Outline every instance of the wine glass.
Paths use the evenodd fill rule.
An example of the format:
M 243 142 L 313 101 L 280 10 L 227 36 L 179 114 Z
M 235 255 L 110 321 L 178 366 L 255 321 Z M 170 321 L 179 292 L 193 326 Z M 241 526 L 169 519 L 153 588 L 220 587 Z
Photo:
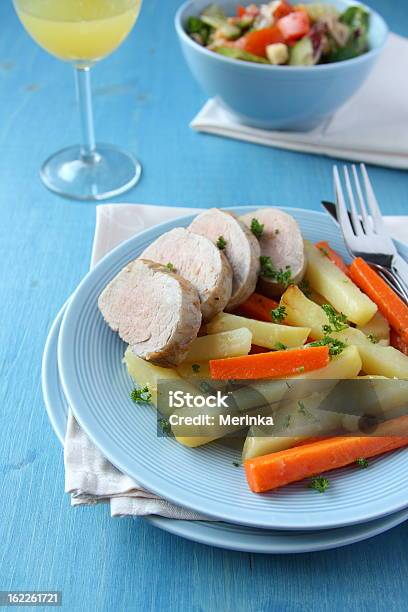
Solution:
M 49 189 L 65 197 L 82 200 L 102 200 L 125 192 L 137 183 L 141 174 L 141 165 L 133 156 L 113 146 L 95 142 L 90 77 L 90 70 L 93 64 L 113 52 L 127 37 L 138 17 L 142 0 L 13 0 L 16 11 L 26 30 L 39 45 L 53 55 L 74 65 L 80 111 L 82 134 L 82 144 L 64 149 L 54 154 L 45 161 L 40 172 L 42 180 Z

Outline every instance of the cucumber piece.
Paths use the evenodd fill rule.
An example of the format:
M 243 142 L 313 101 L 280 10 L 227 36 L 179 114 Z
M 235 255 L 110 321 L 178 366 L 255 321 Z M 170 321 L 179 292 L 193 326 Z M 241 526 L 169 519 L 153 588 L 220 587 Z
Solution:
M 240 37 L 241 31 L 239 27 L 229 24 L 226 19 L 220 18 L 216 16 L 208 16 L 203 14 L 201 17 L 202 22 L 215 29 L 222 33 L 227 39 L 235 39 Z
M 245 51 L 245 50 L 233 47 L 218 47 L 213 50 L 220 54 L 234 59 L 252 62 L 265 64 L 269 64 L 269 61 L 262 57 L 260 57 Z
M 289 65 L 296 66 L 303 66 L 314 65 L 315 63 L 314 51 L 312 42 L 310 38 L 306 36 L 296 43 L 292 49 L 290 50 Z

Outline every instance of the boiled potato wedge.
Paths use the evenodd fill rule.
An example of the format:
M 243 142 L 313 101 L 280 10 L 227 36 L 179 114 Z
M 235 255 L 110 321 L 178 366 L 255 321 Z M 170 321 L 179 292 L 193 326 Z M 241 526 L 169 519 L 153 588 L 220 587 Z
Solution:
M 199 362 L 191 363 L 192 362 L 184 363 L 184 362 L 178 366 L 176 370 L 181 377 L 187 379 L 191 378 L 206 379 L 211 379 L 208 360 Z
M 180 375 L 172 368 L 167 368 L 155 365 L 135 355 L 128 346 L 124 356 L 124 360 L 129 374 L 136 384 L 143 388 L 143 387 L 147 386 L 151 395 L 151 401 L 157 408 L 157 395 L 158 381 L 161 380 L 176 381 L 181 379 Z
M 243 460 L 262 455 L 287 449 L 312 437 L 321 436 L 337 431 L 353 432 L 361 432 L 361 414 L 391 418 L 401 415 L 401 411 L 395 412 L 402 407 L 404 415 L 408 406 L 408 381 L 388 379 L 384 377 L 363 376 L 354 378 L 359 381 L 371 381 L 374 395 L 369 394 L 368 389 L 362 388 L 360 397 L 362 401 L 358 400 L 359 414 L 348 414 L 340 412 L 331 412 L 331 396 L 329 396 L 329 409 L 325 408 L 325 404 L 320 403 L 326 398 L 327 394 L 317 394 L 303 399 L 299 402 L 288 404 L 278 411 L 279 419 L 276 423 L 276 427 L 270 428 L 271 435 L 264 435 L 268 431 L 264 428 L 250 427 L 243 449 Z M 286 424 L 287 434 L 282 428 L 282 423 Z M 340 395 L 344 392 L 340 385 L 339 389 Z M 288 414 L 292 415 L 288 421 Z M 353 391 L 351 386 L 348 391 Z
M 321 379 L 347 379 L 358 375 L 362 368 L 362 360 L 360 356 L 359 351 L 356 346 L 348 346 L 337 356 L 332 357 L 328 365 L 323 368 L 294 376 L 289 379 L 291 380 L 295 378 L 316 380 Z
M 364 325 L 373 317 L 377 310 L 376 304 L 369 298 L 334 264 L 321 251 L 308 241 L 305 241 L 305 250 L 308 262 L 306 274 L 306 278 L 314 290 L 324 296 L 327 300 L 337 311 L 345 314 L 349 320 L 358 325 Z
M 372 337 L 374 339 L 378 340 L 378 343 L 384 346 L 389 346 L 390 342 L 390 327 L 387 320 L 385 318 L 379 311 L 373 317 L 365 326 L 357 326 L 357 330 L 358 329 L 368 336 Z
M 361 411 L 366 415 L 389 418 L 393 418 L 401 416 L 401 409 L 403 414 L 407 414 L 408 410 L 408 381 L 392 379 L 380 376 L 375 376 L 368 375 L 357 377 L 356 380 L 363 381 L 363 385 L 370 381 L 371 385 L 371 391 L 364 387 L 362 391 L 363 396 L 361 404 Z M 351 431 L 355 431 L 355 423 L 351 420 L 350 415 L 345 415 L 342 422 L 342 427 Z
M 186 363 L 192 363 L 214 359 L 218 359 L 246 355 L 250 352 L 252 341 L 252 333 L 245 325 L 238 328 L 233 328 L 227 331 L 222 330 L 218 333 L 211 335 L 197 337 L 192 343 L 184 361 Z
M 362 362 L 362 369 L 366 374 L 381 375 L 390 378 L 408 378 L 408 357 L 393 347 L 375 344 L 358 328 L 351 327 L 340 332 L 334 332 L 330 334 L 333 338 L 337 338 L 349 345 L 357 345 Z M 310 300 L 296 287 L 292 286 L 288 288 L 281 298 L 281 305 L 285 305 L 286 313 L 286 321 L 294 325 L 309 325 L 311 329 L 311 336 L 316 339 L 320 339 L 325 335 L 321 326 L 330 323 L 323 309 Z M 327 367 L 331 367 L 334 360 Z
M 323 436 L 337 429 L 341 422 L 342 415 L 326 410 L 319 410 L 319 406 L 328 393 L 316 393 L 300 401 L 288 403 L 275 413 L 274 426 L 269 429 L 271 435 L 261 435 L 267 432 L 266 428 L 251 427 L 245 440 L 242 457 L 244 461 L 251 458 L 287 449 L 311 437 Z
M 157 409 L 158 399 L 158 381 L 177 382 L 177 388 L 182 389 L 191 393 L 197 393 L 197 389 L 184 381 L 174 369 L 161 367 L 150 363 L 134 355 L 128 346 L 125 353 L 124 360 L 130 375 L 135 382 L 141 387 L 147 386 L 151 395 L 151 402 Z M 217 436 L 177 436 L 176 432 L 173 432 L 178 442 L 189 447 L 196 447 L 210 442 L 217 438 Z M 161 404 L 161 414 L 167 418 L 174 414 L 174 409 L 168 407 L 167 409 Z
M 187 407 L 182 409 L 183 417 L 196 417 L 204 414 L 209 416 L 212 421 L 207 425 L 200 425 L 194 428 L 195 436 L 185 436 L 192 431 L 182 424 L 173 426 L 172 430 L 179 442 L 190 447 L 196 447 L 221 438 L 227 435 L 244 429 L 245 425 L 236 424 L 224 425 L 219 423 L 220 415 L 235 417 L 247 414 L 260 415 L 269 415 L 271 411 L 271 404 L 278 403 L 288 391 L 286 383 L 282 381 L 266 381 L 256 385 L 248 385 L 230 392 L 229 397 L 229 408 L 205 408 Z
M 379 344 L 373 344 L 365 334 L 357 329 L 351 327 L 343 331 L 330 334 L 335 338 L 337 338 L 346 343 L 357 347 L 362 361 L 362 369 L 365 374 L 380 375 L 389 378 L 408 379 L 408 357 L 393 347 L 389 346 L 383 346 Z
M 249 459 L 285 450 L 294 446 L 307 439 L 307 436 L 262 436 L 259 431 L 254 428 L 250 428 L 243 447 L 242 456 L 242 460 L 243 462 Z
M 300 289 L 295 285 L 291 285 L 284 293 L 281 297 L 280 305 L 284 306 L 286 314 L 285 322 L 295 326 L 306 326 L 310 328 L 310 336 L 314 339 L 320 339 L 324 336 L 322 326 L 329 323 L 327 315 L 322 308 L 310 299 L 306 297 Z
M 276 344 L 281 343 L 288 347 L 295 347 L 303 345 L 306 341 L 310 332 L 310 327 L 294 327 L 259 321 L 231 314 L 219 313 L 207 326 L 207 333 L 214 334 L 228 330 L 233 330 L 245 327 L 252 333 L 252 342 L 256 345 L 271 349 L 276 349 Z

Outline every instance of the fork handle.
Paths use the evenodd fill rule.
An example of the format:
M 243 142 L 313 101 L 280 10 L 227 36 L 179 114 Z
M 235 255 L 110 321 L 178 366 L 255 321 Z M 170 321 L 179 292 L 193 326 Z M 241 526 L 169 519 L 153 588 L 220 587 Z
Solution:
M 406 289 L 404 284 L 394 272 L 390 268 L 378 265 L 379 264 L 370 264 L 377 272 L 381 277 L 393 290 L 408 306 L 408 290 Z

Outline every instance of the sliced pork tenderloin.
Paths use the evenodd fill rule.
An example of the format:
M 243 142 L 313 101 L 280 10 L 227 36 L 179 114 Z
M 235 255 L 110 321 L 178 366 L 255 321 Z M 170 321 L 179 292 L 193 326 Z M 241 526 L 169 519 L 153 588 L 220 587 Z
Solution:
M 200 297 L 203 320 L 208 321 L 225 308 L 231 297 L 232 287 L 232 269 L 223 252 L 210 240 L 206 237 L 192 232 L 184 228 L 175 228 L 161 236 L 144 250 L 141 257 L 166 265 L 191 283 L 197 290 Z
M 254 218 L 264 227 L 259 239 L 262 257 L 269 257 L 273 269 L 277 271 L 290 272 L 287 276 L 290 283 L 298 284 L 304 276 L 306 268 L 306 262 L 303 239 L 298 223 L 292 216 L 285 212 L 276 208 L 263 208 L 240 217 L 250 228 Z M 267 295 L 275 296 L 281 294 L 285 289 L 286 283 L 278 282 L 271 271 L 269 276 L 261 275 L 259 279 L 259 290 Z M 270 266 L 266 265 L 266 270 L 270 270 Z
M 180 364 L 188 351 L 191 343 L 197 336 L 202 320 L 198 292 L 189 282 L 160 264 L 149 260 L 139 259 L 129 263 L 106 287 L 99 297 L 98 306 L 107 324 L 128 344 L 135 355 L 160 365 L 169 366 Z
M 197 216 L 190 225 L 190 231 L 206 236 L 215 244 L 219 243 L 231 266 L 233 274 L 232 285 L 232 294 L 225 310 L 232 310 L 245 301 L 254 291 L 256 286 L 260 263 L 259 264 L 260 248 L 257 240 L 245 224 L 233 213 L 220 209 L 214 208 L 205 211 Z

